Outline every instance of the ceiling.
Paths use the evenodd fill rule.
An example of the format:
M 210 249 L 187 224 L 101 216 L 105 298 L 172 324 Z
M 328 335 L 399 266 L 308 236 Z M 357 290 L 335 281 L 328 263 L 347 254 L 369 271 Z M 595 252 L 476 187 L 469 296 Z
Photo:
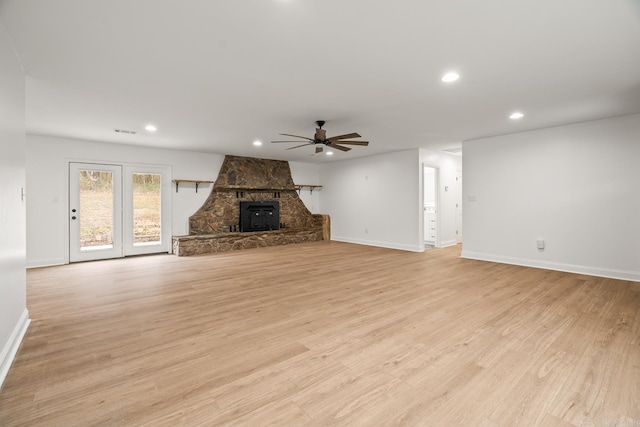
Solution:
M 640 112 L 640 0 L 404 0 L 395 2 L 374 0 L 0 0 L 0 15 L 27 75 L 27 132 L 162 148 L 171 148 L 289 160 L 323 162 L 420 147 L 438 150 L 460 146 L 464 140 Z M 350 152 L 310 157 L 312 147 L 285 150 L 287 144 L 269 144 L 283 132 L 313 137 L 316 120 L 326 120 L 327 136 L 359 131 L 370 147 L 354 147 Z M 455 83 L 442 83 L 441 76 L 454 69 L 462 77 Z M 517 109 L 526 115 L 520 120 L 509 120 L 509 114 Z M 136 135 L 118 134 L 114 129 L 136 130 Z M 150 122 L 159 128 L 153 134 L 143 129 Z M 260 148 L 251 144 L 255 139 L 265 142 Z

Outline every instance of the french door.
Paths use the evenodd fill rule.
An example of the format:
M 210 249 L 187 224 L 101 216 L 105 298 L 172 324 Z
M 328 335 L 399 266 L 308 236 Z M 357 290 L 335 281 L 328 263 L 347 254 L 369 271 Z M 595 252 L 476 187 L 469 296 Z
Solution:
M 69 237 L 69 258 L 70 262 L 115 258 L 132 255 L 161 252 L 168 252 L 170 247 L 170 231 L 169 168 L 159 167 L 128 165 L 117 165 L 70 162 L 69 167 Z
M 85 164 L 80 163 L 70 163 L 70 192 L 69 196 L 70 244 L 70 262 L 123 257 L 123 247 L 122 216 L 122 166 L 118 165 Z
M 124 256 L 165 252 L 169 252 L 171 240 L 170 209 L 170 171 L 169 167 L 142 165 L 125 165 L 124 170 L 123 216 L 124 220 Z

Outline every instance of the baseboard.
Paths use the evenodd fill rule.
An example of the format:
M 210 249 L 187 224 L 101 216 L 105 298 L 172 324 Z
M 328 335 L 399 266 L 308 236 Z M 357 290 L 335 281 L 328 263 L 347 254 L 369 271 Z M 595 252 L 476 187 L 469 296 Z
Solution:
M 622 280 L 640 282 L 640 272 L 611 269 L 569 264 L 517 258 L 491 254 L 463 250 L 461 256 L 463 258 L 502 263 L 530 267 L 566 272 Z
M 53 258 L 51 259 L 31 260 L 27 260 L 27 266 L 26 264 L 27 269 L 34 268 L 46 267 L 62 265 L 67 264 L 67 262 L 65 259 L 57 258 Z
M 13 361 L 30 323 L 28 310 L 25 308 L 19 320 L 11 334 L 8 341 L 5 345 L 0 354 L 0 388 L 1 388 Z
M 441 248 L 452 246 L 454 246 L 458 244 L 457 240 L 453 239 L 453 240 L 442 241 L 440 245 Z
M 396 243 L 384 242 L 369 240 L 356 239 L 338 236 L 331 236 L 331 241 L 336 241 L 371 246 L 408 251 L 415 252 L 422 252 L 425 250 L 424 245 L 418 246 L 405 245 Z

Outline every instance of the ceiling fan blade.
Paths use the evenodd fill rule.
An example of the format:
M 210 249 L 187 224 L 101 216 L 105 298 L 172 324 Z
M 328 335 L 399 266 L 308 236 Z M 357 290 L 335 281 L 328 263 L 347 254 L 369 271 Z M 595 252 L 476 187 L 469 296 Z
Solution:
M 315 150 L 315 152 L 316 154 L 321 153 L 323 152 L 323 148 L 322 145 L 316 145 Z
M 302 136 L 289 134 L 281 133 L 280 135 L 293 137 L 300 138 L 311 141 L 315 141 L 311 138 L 310 138 Z
M 369 142 L 370 141 L 331 141 L 334 143 L 340 144 L 351 145 L 368 146 Z
M 345 147 L 339 146 L 341 145 L 337 145 L 334 143 L 330 143 L 326 145 L 330 146 L 329 147 L 337 149 L 343 151 L 350 151 L 351 149 L 352 148 Z
M 291 150 L 293 149 L 302 147 L 310 145 L 308 144 L 310 143 L 306 143 L 304 144 L 288 148 L 285 150 Z
M 334 142 L 341 139 L 344 139 L 357 138 L 362 136 L 357 133 L 349 133 L 351 134 L 346 134 L 332 137 L 328 138 L 329 141 Z
M 306 141 L 271 141 L 271 143 L 295 143 L 304 142 Z

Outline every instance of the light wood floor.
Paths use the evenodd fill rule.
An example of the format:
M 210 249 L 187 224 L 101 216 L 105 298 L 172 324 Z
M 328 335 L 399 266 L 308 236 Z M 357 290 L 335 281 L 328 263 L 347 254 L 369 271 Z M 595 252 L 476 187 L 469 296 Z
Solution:
M 460 247 L 413 253 L 334 242 L 320 242 L 184 258 L 166 255 L 87 263 L 28 271 L 28 307 L 33 321 L 0 394 L 0 426 L 166 426 L 227 425 L 508 426 L 640 426 L 640 284 L 572 274 L 460 259 Z

